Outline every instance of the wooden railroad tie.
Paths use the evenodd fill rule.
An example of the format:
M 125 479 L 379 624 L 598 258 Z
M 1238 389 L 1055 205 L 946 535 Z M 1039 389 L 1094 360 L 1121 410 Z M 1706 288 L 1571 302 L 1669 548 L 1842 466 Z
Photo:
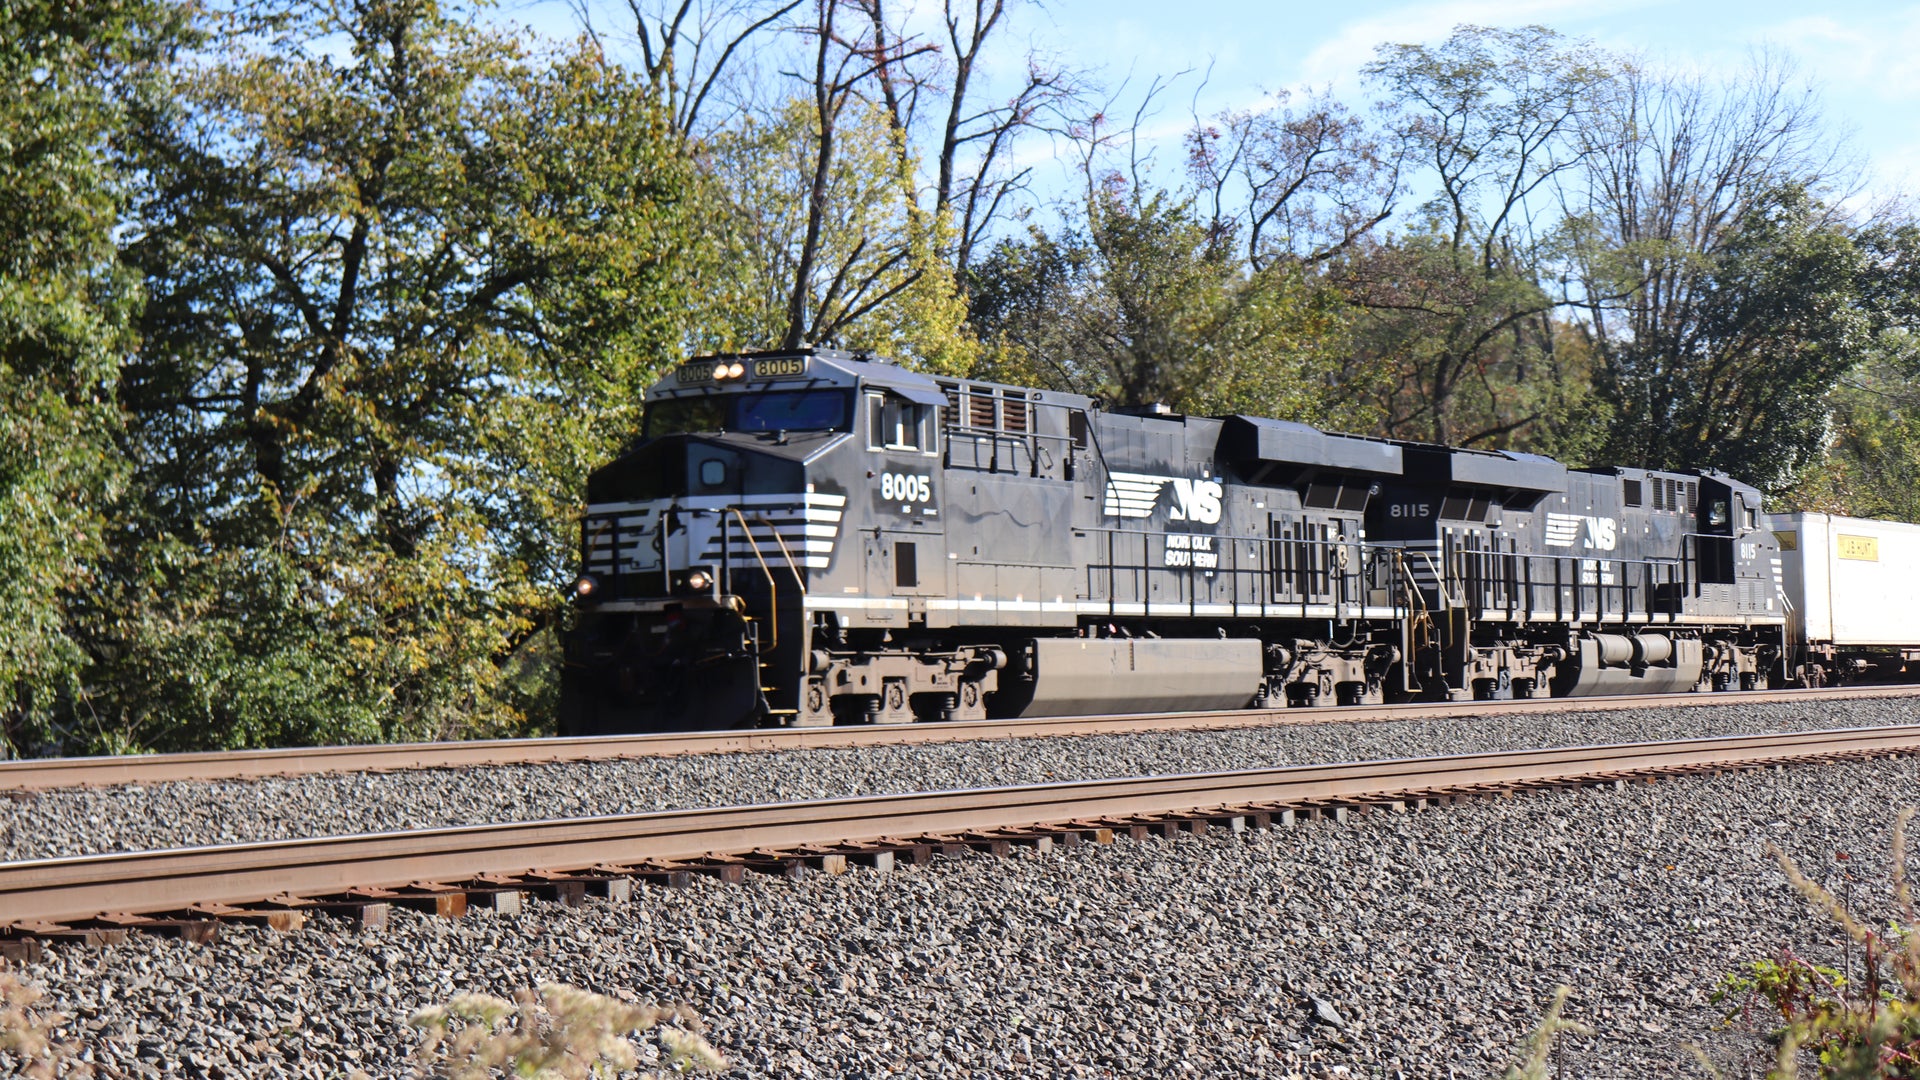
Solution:
M 1616 791 L 1669 776 L 1722 776 L 1761 769 L 1783 774 L 1789 764 L 1911 758 L 1911 752 L 1871 745 L 1861 749 L 1805 753 L 1783 758 L 1716 760 L 1673 765 L 1618 768 L 1591 773 L 1248 803 L 1220 803 L 1179 810 L 882 838 L 869 841 L 760 848 L 744 853 L 713 853 L 689 859 L 627 864 L 599 863 L 579 868 L 535 869 L 300 896 L 282 895 L 245 903 L 199 903 L 179 910 L 121 913 L 0 924 L 0 961 L 34 962 L 49 941 L 99 946 L 123 943 L 130 932 L 162 934 L 197 943 L 216 941 L 222 922 L 254 924 L 288 932 L 305 926 L 313 915 L 327 915 L 369 930 L 385 926 L 392 908 L 401 907 L 449 919 L 464 917 L 469 907 L 516 914 L 529 896 L 572 907 L 594 898 L 620 903 L 635 899 L 635 883 L 661 888 L 686 888 L 699 875 L 725 883 L 742 883 L 749 871 L 792 879 L 845 873 L 852 865 L 888 872 L 898 863 L 920 866 L 936 856 L 981 852 L 1005 857 L 1020 849 L 1041 853 L 1088 844 L 1112 844 L 1118 836 L 1172 839 L 1219 830 L 1232 835 L 1289 827 L 1314 818 L 1339 822 L 1376 811 L 1401 813 L 1467 801 L 1514 798 L 1520 794 L 1605 789 Z

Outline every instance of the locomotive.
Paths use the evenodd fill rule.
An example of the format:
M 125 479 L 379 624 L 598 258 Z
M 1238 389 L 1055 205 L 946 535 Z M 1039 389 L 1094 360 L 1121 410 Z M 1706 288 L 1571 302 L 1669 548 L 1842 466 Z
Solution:
M 1779 548 L 1756 489 L 1721 473 L 1571 468 L 1545 457 L 1354 436 L 1256 416 L 1187 416 L 1159 406 L 1111 408 L 1074 394 L 917 373 L 868 355 L 818 349 L 703 357 L 680 366 L 647 391 L 644 433 L 625 455 L 591 473 L 562 679 L 562 734 L 1033 716 L 1734 689 L 1798 679 Z

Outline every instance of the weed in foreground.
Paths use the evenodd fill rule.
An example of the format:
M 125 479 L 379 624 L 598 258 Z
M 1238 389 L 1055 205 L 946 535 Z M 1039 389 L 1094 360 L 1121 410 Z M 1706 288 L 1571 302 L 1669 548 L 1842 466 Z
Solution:
M 1714 996 L 1715 1002 L 1737 1002 L 1728 1017 L 1750 1014 L 1756 1003 L 1778 1014 L 1780 1026 L 1771 1033 L 1777 1048 L 1773 1080 L 1797 1080 L 1804 1055 L 1817 1059 L 1819 1080 L 1920 1080 L 1920 934 L 1906 868 L 1906 827 L 1916 812 L 1910 808 L 1899 813 L 1892 836 L 1892 876 L 1896 920 L 1883 929 L 1873 929 L 1830 892 L 1806 876 L 1789 856 L 1772 844 L 1768 848 L 1796 889 L 1842 929 L 1865 958 L 1859 978 L 1813 963 L 1783 947 L 1777 957 L 1753 963 L 1747 972 L 1728 977 Z
M 513 1001 L 482 994 L 463 994 L 414 1014 L 410 1022 L 424 1032 L 423 1042 L 413 1055 L 420 1074 L 456 1080 L 483 1080 L 498 1073 L 541 1080 L 573 1080 L 614 1075 L 638 1068 L 638 1054 L 628 1035 L 656 1029 L 665 1068 L 674 1073 L 724 1071 L 728 1062 L 700 1035 L 698 1015 L 690 1007 L 632 1004 L 567 985 L 548 983 L 536 991 L 519 989 Z
M 1563 1015 L 1566 1002 L 1570 993 L 1570 987 L 1561 985 L 1556 988 L 1544 1016 L 1528 1037 L 1526 1055 L 1503 1074 L 1502 1080 L 1547 1080 L 1560 1072 L 1548 1062 L 1560 1035 L 1566 1032 L 1581 1035 L 1592 1034 L 1592 1028 L 1578 1022 L 1565 1019 Z
M 56 1041 L 57 1028 L 66 1017 L 38 1006 L 43 993 L 41 989 L 6 973 L 0 973 L 0 1057 L 8 1058 L 26 1080 L 52 1080 L 56 1077 L 80 1078 L 94 1075 L 91 1066 L 76 1059 L 80 1049 L 77 1043 Z

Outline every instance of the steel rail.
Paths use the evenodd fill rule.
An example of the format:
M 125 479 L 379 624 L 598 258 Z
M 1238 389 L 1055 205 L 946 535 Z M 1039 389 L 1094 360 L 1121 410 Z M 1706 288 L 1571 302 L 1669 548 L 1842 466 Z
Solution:
M 891 837 L 942 835 L 1247 807 L 1376 800 L 1394 795 L 1571 781 L 1825 758 L 1920 753 L 1920 725 L 1577 747 L 898 795 L 464 827 L 0 863 L 0 924 L 85 919 L 99 914 L 180 911 L 197 904 L 255 902 L 275 896 L 321 896 L 353 889 L 396 888 L 424 882 L 464 882 L 481 877 L 599 866 L 670 863 L 718 855 L 879 842 Z
M 1409 703 L 1401 705 L 1066 717 L 889 725 L 751 729 L 577 738 L 548 738 L 338 746 L 120 756 L 0 760 L 0 792 L 25 792 L 73 787 L 258 779 L 279 776 L 598 761 L 682 755 L 919 744 L 1005 738 L 1035 738 L 1338 723 L 1422 720 L 1573 711 L 1613 711 L 1655 707 L 1722 707 L 1783 702 L 1920 696 L 1920 685 L 1740 692 L 1736 694 L 1677 694 L 1484 702 Z

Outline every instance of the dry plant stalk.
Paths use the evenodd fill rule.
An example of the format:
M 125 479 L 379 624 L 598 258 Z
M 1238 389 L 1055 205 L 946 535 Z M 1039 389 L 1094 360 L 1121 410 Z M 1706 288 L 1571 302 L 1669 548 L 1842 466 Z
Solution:
M 671 1071 L 719 1072 L 727 1068 L 727 1060 L 700 1035 L 698 1014 L 689 1007 L 628 1003 L 563 984 L 547 983 L 536 992 L 522 987 L 511 1001 L 485 994 L 469 993 L 415 1013 L 410 1022 L 424 1031 L 423 1042 L 414 1054 L 419 1075 L 437 1075 L 452 1080 L 484 1080 L 496 1073 L 547 1080 L 579 1080 L 628 1072 L 638 1067 L 638 1055 L 628 1035 L 654 1029 Z
M 1559 1035 L 1569 1032 L 1580 1035 L 1589 1035 L 1593 1033 L 1590 1026 L 1563 1018 L 1564 1007 L 1570 994 L 1570 987 L 1564 984 L 1556 987 L 1546 1013 L 1528 1038 L 1527 1054 L 1520 1062 L 1510 1067 L 1503 1076 L 1503 1080 L 1547 1080 L 1549 1073 L 1548 1059 Z
M 1774 1032 L 1778 1051 L 1770 1076 L 1776 1080 L 1797 1080 L 1802 1052 L 1816 1055 L 1821 1080 L 1920 1080 L 1920 935 L 1906 868 L 1906 832 L 1915 811 L 1907 808 L 1897 816 L 1892 837 L 1892 875 L 1896 920 L 1882 931 L 1868 926 L 1829 890 L 1810 879 L 1786 853 L 1772 843 L 1766 848 L 1798 891 L 1839 926 L 1864 955 L 1863 974 L 1857 983 L 1838 971 L 1811 963 L 1783 947 L 1778 958 L 1753 963 L 1749 973 L 1727 979 L 1715 999 L 1741 996 L 1744 1002 L 1763 1000 L 1779 1013 L 1783 1026 Z
M 19 1068 L 19 1074 L 29 1080 L 52 1080 L 56 1077 L 80 1078 L 93 1076 L 93 1067 L 76 1059 L 80 1051 L 79 1043 L 56 1041 L 57 1028 L 67 1019 L 61 1014 L 34 1008 L 43 996 L 41 989 L 10 974 L 0 973 L 0 1053 L 11 1057 Z

